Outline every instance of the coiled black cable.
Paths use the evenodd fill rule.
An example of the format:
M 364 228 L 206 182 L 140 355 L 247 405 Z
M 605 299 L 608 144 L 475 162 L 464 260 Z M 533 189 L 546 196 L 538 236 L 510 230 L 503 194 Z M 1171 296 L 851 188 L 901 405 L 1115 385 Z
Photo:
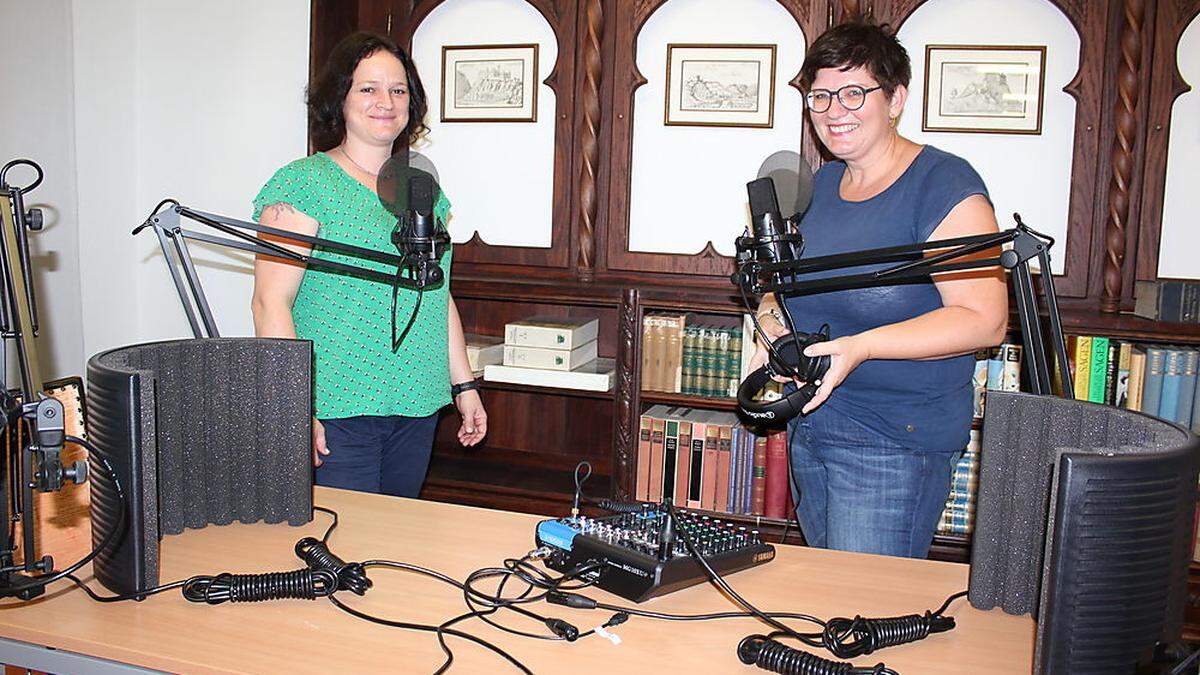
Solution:
M 950 631 L 956 626 L 953 618 L 936 615 L 928 611 L 923 615 L 915 614 L 898 617 L 876 618 L 863 618 L 857 615 L 854 619 L 838 618 L 828 620 L 822 638 L 827 649 L 840 658 L 846 659 L 869 654 L 879 649 L 922 640 L 932 633 Z
M 785 675 L 898 675 L 880 663 L 868 668 L 857 667 L 849 663 L 828 660 L 811 653 L 796 649 L 778 642 L 771 637 L 759 634 L 746 637 L 739 644 L 737 651 L 739 659 L 747 665 L 755 665 L 761 669 Z
M 348 590 L 362 597 L 373 585 L 361 563 L 348 563 L 332 552 L 326 542 L 312 537 L 305 537 L 297 542 L 295 549 L 296 554 L 311 570 L 326 570 L 333 573 L 337 580 L 337 590 Z
M 331 570 L 308 568 L 294 571 L 257 574 L 234 574 L 226 572 L 213 576 L 197 576 L 189 579 L 183 584 L 182 593 L 188 601 L 213 605 L 225 602 L 256 602 L 281 599 L 304 599 L 311 600 L 321 597 L 330 597 L 338 588 L 338 579 Z

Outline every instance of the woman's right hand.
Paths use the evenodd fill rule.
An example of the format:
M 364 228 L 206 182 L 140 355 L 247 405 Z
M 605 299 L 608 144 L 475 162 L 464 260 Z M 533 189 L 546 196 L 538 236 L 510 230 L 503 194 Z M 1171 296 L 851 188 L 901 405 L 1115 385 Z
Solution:
M 326 456 L 330 454 L 326 444 L 325 433 L 323 424 L 314 416 L 312 430 L 313 466 L 320 466 L 324 463 L 320 456 Z

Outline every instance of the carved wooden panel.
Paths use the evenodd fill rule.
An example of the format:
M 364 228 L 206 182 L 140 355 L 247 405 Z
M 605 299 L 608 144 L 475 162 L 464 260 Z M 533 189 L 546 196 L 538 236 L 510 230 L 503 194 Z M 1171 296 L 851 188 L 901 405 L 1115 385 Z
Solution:
M 571 167 L 573 143 L 572 138 L 576 108 L 575 98 L 576 13 L 579 5 L 573 0 L 524 0 L 537 9 L 546 20 L 555 34 L 559 55 L 553 71 L 542 81 L 554 91 L 556 101 L 551 220 L 551 243 L 549 248 L 493 245 L 483 242 L 477 232 L 469 241 L 455 246 L 455 266 L 466 273 L 487 271 L 488 266 L 559 269 L 564 274 L 568 272 L 573 260 L 570 249 L 572 208 L 572 193 Z M 391 35 L 407 48 L 411 48 L 412 38 L 422 22 L 444 0 L 392 0 Z
M 1200 14 L 1200 0 L 1175 0 L 1171 2 L 1159 2 L 1153 25 L 1153 63 L 1148 73 L 1151 80 L 1147 106 L 1144 177 L 1141 189 L 1142 203 L 1137 237 L 1133 238 L 1131 256 L 1135 257 L 1135 278 L 1149 280 L 1157 277 L 1170 128 L 1174 103 L 1179 96 L 1192 88 L 1180 75 L 1177 64 L 1178 43 L 1184 31 Z
M 613 0 L 616 50 L 612 68 L 613 91 L 611 99 L 612 118 L 612 139 L 610 157 L 612 168 L 609 190 L 605 267 L 610 272 L 659 273 L 688 276 L 682 283 L 710 284 L 728 277 L 733 271 L 733 258 L 716 253 L 711 242 L 698 254 L 679 254 L 629 251 L 630 183 L 633 141 L 632 134 L 635 91 L 648 82 L 636 65 L 637 35 L 652 13 L 664 4 L 667 0 Z M 803 31 L 811 31 L 815 8 L 825 4 L 816 0 L 777 0 L 797 21 Z

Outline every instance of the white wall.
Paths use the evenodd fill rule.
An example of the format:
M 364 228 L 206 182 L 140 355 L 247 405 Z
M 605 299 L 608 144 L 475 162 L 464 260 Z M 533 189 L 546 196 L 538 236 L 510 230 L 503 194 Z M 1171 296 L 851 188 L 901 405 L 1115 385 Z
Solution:
M 1158 275 L 1164 277 L 1200 278 L 1200 262 L 1197 257 L 1200 246 L 1200 175 L 1200 71 L 1200 16 L 1193 19 L 1183 34 L 1177 50 L 1178 68 L 1183 78 L 1193 88 L 1177 99 L 1172 110 L 1159 260 Z
M 26 207 L 42 208 L 46 221 L 45 229 L 29 236 L 41 327 L 38 344 L 45 379 L 81 374 L 82 340 L 78 329 L 81 317 L 74 137 L 69 131 L 73 123 L 72 17 L 69 0 L 47 0 L 33 4 L 22 0 L 0 0 L 0 88 L 6 100 L 0 107 L 0 165 L 19 157 L 33 160 L 42 167 L 46 175 L 40 187 L 26 195 Z M 27 185 L 35 174 L 23 167 L 9 172 L 8 179 L 14 185 Z
M 308 75 L 309 7 L 303 0 L 263 0 L 253 3 L 221 0 L 199 3 L 183 0 L 78 0 L 74 1 L 75 131 L 77 148 L 85 355 L 130 342 L 191 336 L 190 330 L 153 235 L 146 231 L 135 240 L 129 233 L 163 197 L 171 197 L 198 209 L 244 219 L 251 215 L 251 199 L 276 168 L 306 153 L 303 91 Z M 192 244 L 191 248 L 222 335 L 252 335 L 249 299 L 252 285 L 250 255 Z
M 448 0 L 433 10 L 419 26 L 413 40 L 413 57 L 429 98 L 427 143 L 417 148 L 436 164 L 441 185 L 452 204 L 449 228 L 454 242 L 468 241 L 477 230 L 482 240 L 490 244 L 550 247 L 556 98 L 549 87 L 541 84 L 554 69 L 558 56 L 556 38 L 544 17 L 525 0 Z M 516 43 L 538 43 L 537 121 L 496 123 L 441 122 L 442 46 L 450 45 L 511 44 Z
M 1065 15 L 1046 0 L 930 0 L 915 10 L 897 34 L 912 59 L 913 77 L 906 106 L 898 127 L 901 133 L 914 141 L 933 145 L 966 158 L 987 183 L 1001 229 L 1013 227 L 1012 212 L 1019 212 L 1026 224 L 1057 239 L 1051 260 L 1054 272 L 1060 274 L 1064 269 L 1076 100 L 1062 91 L 1078 70 L 1080 39 Z M 921 132 L 925 68 L 925 48 L 927 44 L 1042 45 L 1047 47 L 1042 131 L 1040 135 Z
M 786 83 L 798 73 L 806 46 L 805 38 L 794 18 L 775 0 L 743 0 L 735 13 L 728 12 L 727 0 L 671 0 L 652 13 L 639 34 L 637 46 L 637 67 L 648 82 L 635 92 L 630 207 L 629 250 L 698 254 L 710 240 L 721 254 L 734 255 L 734 239 L 749 224 L 745 184 L 755 178 L 762 161 L 777 150 L 800 150 L 802 101 L 799 91 Z M 776 44 L 775 109 L 772 129 L 664 126 L 666 54 L 668 43 Z

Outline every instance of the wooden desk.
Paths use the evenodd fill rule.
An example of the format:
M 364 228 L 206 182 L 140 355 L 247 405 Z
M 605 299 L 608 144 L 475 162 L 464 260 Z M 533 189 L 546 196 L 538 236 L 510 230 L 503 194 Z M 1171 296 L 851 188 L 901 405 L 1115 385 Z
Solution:
M 71 585 L 62 582 L 50 594 L 28 605 L 0 604 L 0 636 L 155 669 L 184 672 L 431 672 L 444 660 L 434 635 L 375 625 L 351 617 L 324 600 L 210 606 L 186 602 L 176 589 L 139 602 L 96 604 Z M 394 559 L 436 569 L 461 580 L 474 569 L 499 565 L 504 557 L 518 557 L 532 548 L 535 516 L 317 488 L 316 503 L 339 511 L 342 523 L 330 539 L 333 551 L 346 560 Z M 729 576 L 731 585 L 762 610 L 806 612 L 824 618 L 839 616 L 891 616 L 936 609 L 949 594 L 966 588 L 968 567 L 958 564 L 901 559 L 782 546 L 774 562 Z M 662 672 L 712 673 L 765 672 L 740 664 L 734 650 L 742 636 L 765 631 L 760 623 L 743 619 L 684 623 L 632 617 L 614 630 L 624 639 L 619 646 L 594 636 L 574 643 L 539 641 L 515 637 L 473 620 L 455 626 L 501 646 L 537 673 L 642 673 L 661 668 Z M 974 610 L 961 598 L 948 611 L 959 622 L 956 630 L 856 660 L 861 666 L 883 662 L 901 673 L 1028 673 L 1032 662 L 1033 624 L 1029 618 Z M 252 573 L 299 568 L 292 546 L 301 536 L 322 534 L 330 516 L 318 513 L 313 523 L 297 528 L 281 525 L 233 525 L 186 532 L 163 540 L 161 578 L 165 581 L 225 571 Z M 408 572 L 374 568 L 369 573 L 376 585 L 365 597 L 338 594 L 347 604 L 382 617 L 435 625 L 466 610 L 459 591 L 443 583 Z M 643 608 L 672 613 L 700 613 L 736 609 L 711 586 L 701 585 L 641 604 Z M 497 655 L 463 639 L 447 638 L 456 655 L 451 673 L 517 672 Z M 610 613 L 538 604 L 534 611 L 566 619 L 584 630 L 605 622 Z M 507 625 L 538 632 L 537 622 L 504 612 L 497 616 Z M 585 593 L 618 605 L 630 604 L 599 590 Z

